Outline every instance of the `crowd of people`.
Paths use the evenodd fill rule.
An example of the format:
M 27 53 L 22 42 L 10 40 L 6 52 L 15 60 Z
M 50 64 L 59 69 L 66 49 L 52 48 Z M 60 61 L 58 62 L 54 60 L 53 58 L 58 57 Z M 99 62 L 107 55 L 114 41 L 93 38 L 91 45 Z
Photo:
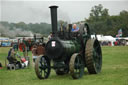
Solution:
M 124 41 L 126 40 L 117 40 L 113 42 L 109 41 L 103 41 L 99 42 L 101 43 L 101 46 L 124 46 L 128 45 L 127 43 L 128 43 L 128 42 Z

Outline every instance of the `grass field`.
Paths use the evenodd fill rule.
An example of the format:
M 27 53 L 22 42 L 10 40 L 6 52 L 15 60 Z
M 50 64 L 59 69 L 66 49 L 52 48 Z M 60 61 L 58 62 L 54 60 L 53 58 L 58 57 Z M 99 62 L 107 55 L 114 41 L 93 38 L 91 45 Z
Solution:
M 6 70 L 5 66 L 3 69 L 0 69 L 0 85 L 128 85 L 128 46 L 122 46 L 118 47 L 119 46 L 115 47 L 102 47 L 103 57 L 103 61 L 102 72 L 100 74 L 96 75 L 89 75 L 86 69 L 85 74 L 81 79 L 75 80 L 74 81 L 70 75 L 70 74 L 65 75 L 61 76 L 57 76 L 54 71 L 53 69 L 51 73 L 51 74 L 48 79 L 44 80 L 39 80 L 36 76 L 33 66 L 31 64 L 31 67 L 26 69 L 16 70 L 11 71 L 7 70 Z M 0 63 L 1 61 L 4 66 L 5 64 L 5 56 L 7 56 L 7 53 L 9 48 L 1 48 L 0 46 Z

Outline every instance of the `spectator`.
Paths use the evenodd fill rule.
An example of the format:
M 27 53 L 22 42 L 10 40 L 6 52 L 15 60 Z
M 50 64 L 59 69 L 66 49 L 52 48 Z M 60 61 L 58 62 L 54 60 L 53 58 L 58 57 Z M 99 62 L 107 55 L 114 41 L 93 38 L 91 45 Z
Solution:
M 2 65 L 0 61 L 0 69 L 2 69 Z
M 37 46 L 35 44 L 32 49 L 33 62 L 35 63 L 35 62 L 37 58 Z
M 49 37 L 48 35 L 48 39 L 49 41 L 52 37 L 52 33 L 51 31 Z

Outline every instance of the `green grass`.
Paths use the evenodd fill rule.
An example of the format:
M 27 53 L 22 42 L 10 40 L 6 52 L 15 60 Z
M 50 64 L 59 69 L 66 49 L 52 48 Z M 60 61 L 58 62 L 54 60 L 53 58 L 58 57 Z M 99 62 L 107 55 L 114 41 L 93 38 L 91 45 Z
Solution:
M 85 74 L 81 79 L 75 80 L 74 81 L 70 75 L 70 74 L 65 75 L 61 76 L 57 76 L 54 71 L 53 69 L 51 73 L 51 74 L 48 79 L 44 80 L 39 80 L 36 76 L 34 69 L 34 68 L 31 64 L 31 67 L 26 69 L 16 70 L 10 71 L 5 68 L 0 70 L 0 85 L 128 85 L 128 46 L 122 46 L 118 47 L 119 46 L 115 47 L 102 47 L 103 57 L 103 61 L 102 72 L 100 74 L 94 75 L 89 75 L 86 69 Z M 5 63 L 5 58 L 7 55 L 8 49 L 10 48 L 0 48 L 0 62 L 2 62 L 3 66 Z

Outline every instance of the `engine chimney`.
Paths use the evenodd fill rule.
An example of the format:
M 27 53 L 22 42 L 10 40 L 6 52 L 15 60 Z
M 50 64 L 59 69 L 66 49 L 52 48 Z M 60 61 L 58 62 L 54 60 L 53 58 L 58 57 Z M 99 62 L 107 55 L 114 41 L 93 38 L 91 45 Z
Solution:
M 51 18 L 52 30 L 53 36 L 56 37 L 57 35 L 57 10 L 58 6 L 51 6 L 49 7 L 51 11 Z

